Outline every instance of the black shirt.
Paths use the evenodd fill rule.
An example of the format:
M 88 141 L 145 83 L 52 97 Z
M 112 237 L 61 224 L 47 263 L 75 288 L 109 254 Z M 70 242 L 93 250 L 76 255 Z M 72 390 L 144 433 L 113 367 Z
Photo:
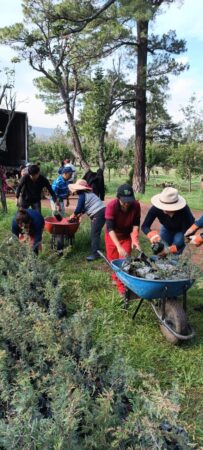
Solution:
M 164 227 L 170 231 L 175 232 L 181 232 L 185 233 L 188 228 L 193 224 L 195 219 L 191 212 L 190 208 L 186 205 L 185 207 L 180 210 L 176 211 L 172 217 L 165 213 L 160 209 L 154 206 L 150 208 L 146 216 L 141 228 L 144 233 L 147 234 L 150 232 L 152 223 L 157 218 Z
M 56 201 L 56 196 L 48 180 L 44 176 L 40 174 L 36 181 L 32 180 L 29 174 L 26 174 L 26 175 L 22 177 L 16 191 L 16 196 L 18 199 L 21 193 L 23 200 L 28 201 L 32 203 L 37 202 L 41 200 L 41 193 L 43 188 L 47 188 L 50 194 L 54 201 Z

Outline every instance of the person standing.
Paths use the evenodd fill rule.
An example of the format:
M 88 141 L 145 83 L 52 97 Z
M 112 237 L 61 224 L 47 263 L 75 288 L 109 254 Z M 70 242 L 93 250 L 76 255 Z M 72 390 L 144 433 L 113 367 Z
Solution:
M 40 174 L 40 169 L 38 165 L 30 165 L 28 168 L 28 174 L 24 175 L 21 179 L 18 186 L 16 191 L 17 205 L 21 207 L 26 209 L 30 207 L 36 210 L 40 213 L 41 211 L 41 196 L 43 188 L 46 188 L 49 192 L 55 203 L 57 203 L 57 198 L 47 178 Z
M 70 183 L 74 183 L 76 181 L 77 177 L 77 173 L 76 168 L 73 163 L 69 160 L 65 160 L 67 161 L 64 166 L 65 168 L 68 167 L 72 169 L 72 175 L 69 181 Z
M 71 219 L 75 218 L 79 218 L 82 214 L 86 214 L 90 217 L 91 221 L 91 249 L 92 253 L 86 259 L 90 262 L 100 258 L 97 252 L 100 248 L 100 239 L 101 231 L 104 225 L 105 221 L 105 206 L 103 202 L 92 192 L 92 189 L 84 179 L 78 179 L 75 184 L 70 184 L 69 188 L 71 192 L 76 192 L 79 197 L 78 202 L 76 208 L 74 212 L 70 217 Z
M 128 184 L 123 184 L 118 187 L 117 194 L 117 198 L 110 201 L 107 205 L 105 215 L 106 221 L 105 240 L 106 254 L 109 261 L 116 259 L 125 258 L 131 254 L 131 249 L 134 247 L 140 251 L 139 236 L 140 217 L 141 213 L 139 202 L 135 198 L 132 187 Z M 125 294 L 125 286 L 116 276 L 113 272 L 112 277 L 113 283 L 116 284 L 118 292 L 123 297 Z
M 52 190 L 53 190 L 58 201 L 59 207 L 59 211 L 63 217 L 65 213 L 65 209 L 64 200 L 68 200 L 69 190 L 69 185 L 71 177 L 73 172 L 71 167 L 64 167 L 62 170 L 61 174 L 57 177 L 57 179 L 53 181 L 52 186 Z M 51 203 L 51 207 L 53 213 L 54 212 L 56 208 L 55 203 L 53 199 L 50 200 Z
M 172 187 L 166 187 L 160 194 L 154 195 L 151 199 L 152 206 L 149 210 L 142 225 L 142 230 L 149 240 L 153 244 L 162 240 L 165 244 L 164 248 L 157 255 L 163 258 L 169 254 L 181 254 L 185 247 L 184 234 L 189 227 L 194 223 L 194 217 L 184 198 L 178 194 L 178 190 Z M 156 230 L 152 230 L 151 226 L 156 219 L 158 219 L 161 225 L 160 233 Z

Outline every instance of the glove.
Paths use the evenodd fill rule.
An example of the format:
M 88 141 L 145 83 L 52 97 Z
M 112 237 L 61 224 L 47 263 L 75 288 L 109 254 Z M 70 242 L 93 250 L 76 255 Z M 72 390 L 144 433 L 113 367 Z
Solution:
M 164 249 L 160 252 L 159 252 L 157 256 L 161 258 L 163 258 L 170 254 L 176 254 L 178 251 L 177 247 L 175 246 L 177 245 L 172 245 L 168 247 L 164 247 Z
M 186 237 L 188 237 L 194 234 L 195 234 L 199 227 L 194 223 L 186 232 L 184 235 Z
M 149 239 L 152 244 L 161 240 L 160 236 L 158 232 L 154 230 L 150 231 L 147 235 L 148 240 Z
M 203 234 L 199 235 L 195 235 L 189 238 L 190 239 L 190 243 L 197 246 L 198 247 L 202 245 L 203 243 Z
M 177 245 L 172 245 L 167 248 L 169 249 L 167 249 L 169 254 L 176 254 L 178 251 L 177 247 L 175 246 Z
M 141 251 L 141 249 L 138 236 L 139 236 L 139 229 L 137 228 L 135 228 L 131 234 L 132 246 L 133 247 L 134 247 L 140 251 Z
M 72 214 L 68 217 L 69 221 L 71 219 L 77 219 L 77 217 L 74 213 Z

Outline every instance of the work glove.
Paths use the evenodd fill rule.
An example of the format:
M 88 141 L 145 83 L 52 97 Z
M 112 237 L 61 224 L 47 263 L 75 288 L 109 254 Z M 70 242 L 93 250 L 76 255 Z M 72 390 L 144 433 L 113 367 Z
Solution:
M 147 238 L 150 240 L 151 244 L 152 244 L 161 240 L 159 233 L 155 230 L 150 231 L 147 235 Z
M 189 237 L 190 241 L 188 241 L 192 244 L 197 246 L 198 247 L 202 245 L 203 243 L 203 234 L 199 235 L 196 235 Z
M 77 217 L 74 213 L 72 214 L 68 217 L 69 221 L 71 219 L 72 220 L 73 219 L 77 219 Z
M 184 235 L 186 238 L 194 234 L 195 234 L 199 227 L 194 223 L 186 232 Z
M 160 252 L 159 252 L 157 256 L 161 258 L 163 258 L 171 254 L 176 254 L 178 251 L 177 247 L 175 246 L 177 245 L 172 245 L 168 247 L 165 246 L 164 249 Z
M 132 248 L 134 247 L 138 250 L 141 251 L 141 249 L 139 241 L 139 231 L 138 227 L 137 229 L 135 228 L 131 234 Z

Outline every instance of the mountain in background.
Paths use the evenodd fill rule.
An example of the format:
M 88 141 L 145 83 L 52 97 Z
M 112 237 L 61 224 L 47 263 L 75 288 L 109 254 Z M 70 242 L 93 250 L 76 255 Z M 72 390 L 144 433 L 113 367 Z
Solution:
M 54 133 L 55 129 L 54 128 L 50 128 L 38 127 L 32 126 L 32 132 L 35 133 L 36 137 L 42 139 L 48 139 L 52 137 Z

